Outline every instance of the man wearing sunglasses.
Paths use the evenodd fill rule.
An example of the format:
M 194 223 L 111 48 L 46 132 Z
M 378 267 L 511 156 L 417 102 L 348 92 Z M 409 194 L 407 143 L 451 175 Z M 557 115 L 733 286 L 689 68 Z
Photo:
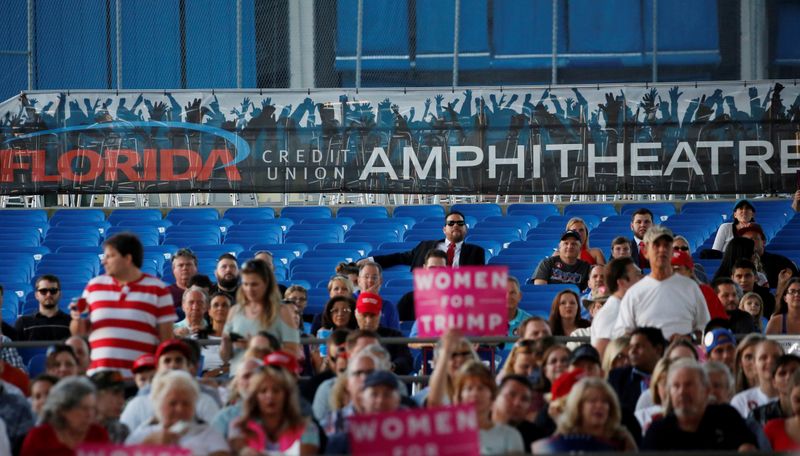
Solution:
M 52 275 L 43 275 L 36 280 L 35 297 L 39 304 L 37 312 L 19 317 L 16 322 L 15 327 L 19 341 L 62 341 L 71 335 L 69 327 L 71 319 L 70 315 L 60 310 L 58 304 L 61 295 L 59 278 Z
M 423 266 L 427 252 L 434 249 L 441 250 L 447 254 L 447 266 L 485 265 L 485 254 L 482 247 L 464 242 L 467 232 L 467 228 L 464 215 L 457 211 L 451 211 L 446 217 L 443 232 L 446 238 L 437 240 L 423 241 L 410 251 L 386 255 L 381 255 L 370 258 L 384 268 L 399 265 L 409 265 L 412 269 Z

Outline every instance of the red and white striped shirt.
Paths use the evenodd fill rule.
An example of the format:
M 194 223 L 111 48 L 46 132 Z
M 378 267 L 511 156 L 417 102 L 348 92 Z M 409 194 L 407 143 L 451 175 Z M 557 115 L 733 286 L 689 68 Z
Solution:
M 132 378 L 131 366 L 134 360 L 141 355 L 146 353 L 153 354 L 159 342 L 158 325 L 162 323 L 172 323 L 177 319 L 172 301 L 172 297 L 167 285 L 153 276 L 143 274 L 140 279 L 123 285 L 110 276 L 102 275 L 91 280 L 84 291 L 83 296 L 89 306 L 91 361 L 87 374 L 91 375 L 104 370 L 117 370 L 126 378 Z

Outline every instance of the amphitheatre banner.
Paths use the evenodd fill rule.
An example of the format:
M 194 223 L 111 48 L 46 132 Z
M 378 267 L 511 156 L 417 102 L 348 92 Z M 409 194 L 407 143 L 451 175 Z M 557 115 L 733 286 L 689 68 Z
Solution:
M 609 85 L 605 86 L 423 89 L 225 91 L 31 92 L 0 104 L 0 194 L 216 192 L 343 192 L 445 194 L 584 194 L 789 193 L 797 189 L 800 166 L 800 89 L 791 81 L 727 82 L 669 85 Z

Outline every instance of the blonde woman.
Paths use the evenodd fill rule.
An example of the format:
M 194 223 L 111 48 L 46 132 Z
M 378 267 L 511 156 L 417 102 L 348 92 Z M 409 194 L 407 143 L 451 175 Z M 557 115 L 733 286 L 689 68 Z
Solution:
M 605 350 L 602 361 L 602 367 L 604 372 L 609 373 L 614 369 L 630 365 L 630 360 L 628 356 L 628 352 L 630 343 L 630 337 L 624 336 L 613 340 L 608 344 Z
M 534 445 L 533 453 L 559 453 L 601 451 L 607 452 L 618 451 L 638 451 L 635 441 L 625 427 L 621 425 L 621 410 L 615 391 L 601 378 L 587 377 L 578 381 L 568 395 L 565 407 L 559 417 L 556 432 L 550 439 L 537 441 Z
M 644 435 L 647 429 L 654 419 L 664 416 L 667 412 L 669 397 L 669 391 L 667 387 L 667 375 L 669 368 L 674 361 L 664 356 L 656 365 L 651 376 L 649 389 L 642 393 L 639 400 L 636 405 L 635 416 L 639 422 L 642 430 L 642 435 Z
M 455 397 L 455 382 L 457 373 L 462 366 L 469 361 L 479 361 L 479 357 L 467 339 L 457 330 L 450 329 L 438 342 L 434 350 L 434 368 L 431 375 L 429 385 L 414 397 L 415 401 L 421 405 L 436 406 L 453 404 Z
M 736 358 L 735 365 L 737 370 L 735 374 L 736 382 L 736 393 L 741 392 L 759 385 L 758 374 L 755 364 L 755 356 L 756 346 L 762 341 L 766 339 L 764 335 L 753 333 L 746 336 L 738 345 L 736 351 Z
M 529 377 L 535 370 L 538 366 L 536 359 L 536 354 L 534 350 L 534 341 L 526 341 L 518 341 L 512 349 L 507 358 L 501 371 L 497 377 L 497 383 L 499 384 L 505 376 L 514 374 Z
M 588 227 L 583 219 L 577 217 L 573 217 L 566 223 L 566 230 L 578 232 L 581 237 L 581 246 L 580 259 L 592 265 L 597 264 L 603 265 L 607 262 L 601 249 L 597 248 L 591 248 L 589 245 L 589 232 Z
M 249 338 L 264 330 L 277 338 L 283 350 L 299 356 L 299 348 L 300 334 L 298 328 L 293 328 L 280 317 L 281 296 L 274 275 L 265 262 L 260 260 L 252 260 L 245 263 L 241 271 L 241 285 L 237 293 L 237 304 L 230 310 L 227 321 L 223 330 L 220 357 L 226 362 L 243 352 L 247 345 Z

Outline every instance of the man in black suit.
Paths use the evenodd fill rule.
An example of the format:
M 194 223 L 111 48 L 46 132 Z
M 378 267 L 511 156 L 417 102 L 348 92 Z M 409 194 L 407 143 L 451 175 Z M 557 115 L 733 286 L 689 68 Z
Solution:
M 410 251 L 386 255 L 375 256 L 371 259 L 379 264 L 383 269 L 397 265 L 408 265 L 412 268 L 423 267 L 426 254 L 433 249 L 444 251 L 448 258 L 448 266 L 485 265 L 485 254 L 482 247 L 464 242 L 467 231 L 464 214 L 453 210 L 446 216 L 444 229 L 445 239 L 420 242 L 415 248 Z
M 651 375 L 658 361 L 662 357 L 667 343 L 660 329 L 651 327 L 640 327 L 633 330 L 630 343 L 629 354 L 631 365 L 627 367 L 618 368 L 611 371 L 608 377 L 608 382 L 617 393 L 623 412 L 633 413 L 640 395 L 649 384 Z
M 631 215 L 631 222 L 630 227 L 634 238 L 630 241 L 631 251 L 631 257 L 640 269 L 650 268 L 649 262 L 642 250 L 644 242 L 644 236 L 646 232 L 654 223 L 652 212 L 648 209 L 644 208 L 640 208 Z

